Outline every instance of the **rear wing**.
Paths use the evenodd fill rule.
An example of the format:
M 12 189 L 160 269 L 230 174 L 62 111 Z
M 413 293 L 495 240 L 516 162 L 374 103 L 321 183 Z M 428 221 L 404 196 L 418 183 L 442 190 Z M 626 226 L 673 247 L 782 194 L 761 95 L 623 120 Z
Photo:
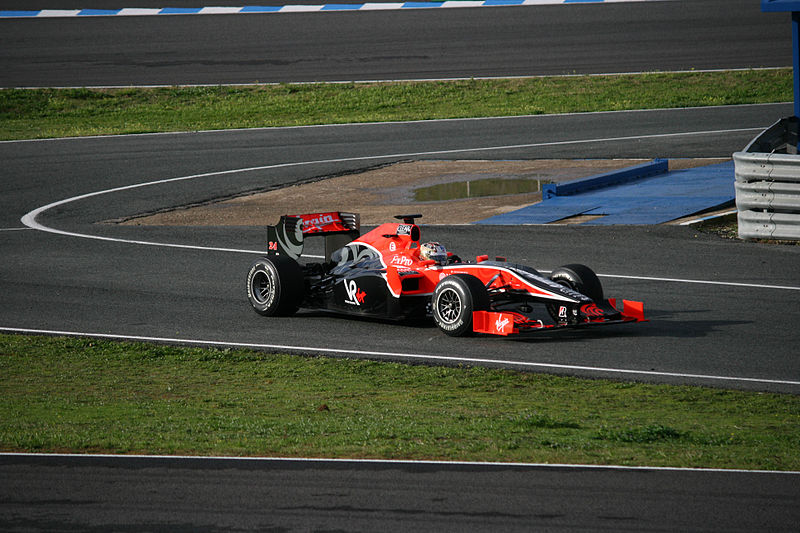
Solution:
M 276 226 L 267 226 L 267 254 L 272 255 L 285 255 L 296 260 L 302 255 L 304 244 L 304 238 L 312 236 L 325 236 L 325 260 L 329 262 L 332 253 L 360 236 L 360 215 L 354 213 L 328 212 L 296 215 L 283 215 Z

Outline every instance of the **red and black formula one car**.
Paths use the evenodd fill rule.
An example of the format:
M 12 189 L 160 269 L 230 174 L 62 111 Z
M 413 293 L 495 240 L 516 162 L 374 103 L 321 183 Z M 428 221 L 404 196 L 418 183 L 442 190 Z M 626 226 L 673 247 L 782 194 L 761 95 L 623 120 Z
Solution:
M 399 223 L 386 223 L 361 236 L 359 215 L 348 213 L 331 212 L 282 217 L 276 226 L 268 226 L 268 255 L 254 262 L 247 276 L 247 296 L 255 312 L 267 316 L 292 314 L 300 308 L 327 309 L 346 314 L 393 319 L 432 317 L 439 328 L 449 336 L 462 336 L 476 333 L 505 335 L 544 331 L 568 327 L 582 327 L 644 321 L 642 302 L 604 299 L 602 285 L 594 272 L 586 266 L 575 264 L 558 267 L 547 278 L 531 267 L 507 262 L 503 257 L 489 260 L 488 256 L 478 256 L 475 261 L 463 261 L 436 242 L 421 243 L 421 229 L 414 221 L 422 215 L 399 215 Z M 325 240 L 325 261 L 299 264 L 305 238 L 321 235 Z

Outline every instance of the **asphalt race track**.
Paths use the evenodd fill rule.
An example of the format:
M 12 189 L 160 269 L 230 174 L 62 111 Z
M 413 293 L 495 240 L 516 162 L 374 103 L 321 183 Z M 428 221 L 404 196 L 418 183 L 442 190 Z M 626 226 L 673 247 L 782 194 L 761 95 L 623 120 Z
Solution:
M 104 457 L 0 456 L 0 473 L 6 481 L 0 487 L 0 528 L 4 531 L 208 531 L 400 531 L 441 532 L 486 531 L 698 531 L 713 532 L 792 531 L 800 519 L 798 474 L 784 473 L 597 468 L 586 467 L 384 462 L 198 459 L 135 457 Z M 48 511 L 28 520 L 31 505 Z
M 123 227 L 101 221 L 249 191 L 394 160 L 418 158 L 526 158 L 619 156 L 623 157 L 723 155 L 745 144 L 752 132 L 788 111 L 786 104 L 707 109 L 277 129 L 6 143 L 0 145 L 5 171 L 1 232 L 4 254 L 0 323 L 2 327 L 249 345 L 306 353 L 354 354 L 391 360 L 497 364 L 550 372 L 791 392 L 800 391 L 800 363 L 786 350 L 794 336 L 800 275 L 796 268 L 798 248 L 725 241 L 680 227 L 430 227 L 423 237 L 439 240 L 461 255 L 496 254 L 546 270 L 571 262 L 587 263 L 603 275 L 607 295 L 644 301 L 649 324 L 515 340 L 494 338 L 452 339 L 432 327 L 352 320 L 308 312 L 289 318 L 264 319 L 250 310 L 244 296 L 244 273 L 263 248 L 263 228 L 209 228 Z M 78 235 L 201 247 L 187 249 L 91 239 L 20 228 L 23 216 L 29 227 Z M 178 180 L 77 199 L 44 209 L 48 204 L 115 188 L 186 177 Z
M 698 234 L 686 227 L 430 227 L 425 234 L 463 253 L 501 253 L 545 269 L 574 260 L 589 263 L 602 274 L 607 293 L 644 300 L 650 323 L 520 341 L 497 338 L 450 339 L 433 327 L 351 320 L 308 312 L 287 319 L 267 319 L 252 312 L 244 294 L 244 272 L 263 247 L 263 228 L 185 228 L 135 227 L 101 223 L 112 218 L 257 189 L 386 161 L 411 158 L 564 157 L 604 157 L 725 155 L 745 143 L 754 130 L 791 111 L 789 104 L 706 109 L 238 131 L 1 143 L 4 168 L 0 218 L 0 326 L 14 330 L 151 339 L 192 344 L 249 345 L 262 349 L 445 364 L 486 364 L 557 373 L 798 393 L 800 386 L 798 362 L 791 351 L 798 314 L 798 247 L 733 242 Z M 87 463 L 65 467 L 59 458 L 0 457 L 2 478 L 16 481 L 1 498 L 6 530 L 255 530 L 286 525 L 306 531 L 336 524 L 347 530 L 399 529 L 479 530 L 489 526 L 506 530 L 567 529 L 752 531 L 761 523 L 770 531 L 791 530 L 796 522 L 797 483 L 794 474 L 704 473 L 693 471 L 558 469 L 547 467 L 349 465 L 321 462 L 299 467 L 282 463 L 192 463 L 191 472 L 178 460 L 132 467 L 112 459 L 86 458 Z M 93 193 L 156 181 L 163 183 L 98 194 Z
M 758 0 L 691 0 L 618 4 L 393 11 L 389 12 L 137 17 L 90 17 L 42 20 L 0 20 L 0 86 L 65 86 L 187 84 L 451 78 L 470 77 L 767 67 L 791 65 L 791 33 L 788 15 L 760 13 Z M 97 7 L 131 7 L 129 2 L 50 1 L 33 6 L 28 2 L 3 2 L 5 9 Z M 197 6 L 199 2 L 136 2 L 136 7 L 174 5 Z M 235 0 L 227 5 L 243 5 Z
M 431 326 L 359 321 L 308 312 L 288 319 L 264 319 L 251 311 L 244 295 L 245 271 L 264 246 L 264 228 L 240 227 L 181 228 L 117 226 L 104 220 L 198 202 L 398 160 L 476 158 L 726 157 L 745 146 L 756 132 L 791 112 L 791 104 L 678 110 L 214 132 L 0 143 L 0 256 L 0 326 L 1 330 L 92 335 L 211 345 L 248 345 L 260 349 L 443 364 L 484 364 L 552 373 L 793 393 L 800 393 L 800 365 L 794 353 L 800 284 L 797 247 L 726 241 L 682 227 L 429 227 L 424 232 L 465 257 L 479 253 L 500 254 L 545 270 L 573 261 L 592 265 L 601 275 L 607 294 L 644 301 L 649 323 L 523 340 L 492 338 L 450 339 Z M 712 472 L 645 469 L 357 462 L 24 456 L 0 455 L 0 529 L 10 531 L 207 530 L 468 530 L 793 531 L 799 521 L 797 473 Z M 708 1 L 647 6 L 569 6 L 592 16 L 578 21 L 554 8 L 505 8 L 474 13 L 369 15 L 337 14 L 344 26 L 332 28 L 322 14 L 283 18 L 226 16 L 0 22 L 0 85 L 102 85 L 427 77 L 790 65 L 788 17 L 760 14 L 752 1 Z M 364 42 L 354 33 L 388 20 L 400 20 L 413 37 L 399 58 L 386 25 L 367 34 L 389 36 L 363 56 Z M 571 41 L 552 29 L 555 22 L 598 31 L 592 39 Z M 650 12 L 659 15 L 641 30 L 621 42 L 614 23 L 646 19 Z M 268 45 L 295 63 L 255 65 Z M 238 35 L 198 49 L 197 39 L 217 32 Z M 727 30 L 746 24 L 744 33 L 711 29 L 709 21 L 717 16 Z M 510 58 L 500 47 L 505 29 L 512 38 Z M 259 42 L 252 37 L 267 24 L 272 31 Z M 310 65 L 320 49 L 337 53 Z M 465 34 L 474 43 L 487 38 L 486 46 L 464 46 Z M 434 29 L 445 20 L 452 23 L 442 36 Z M 311 45 L 289 47 L 299 34 Z M 35 7 L 66 8 L 67 1 Z M 447 52 L 424 58 L 438 45 Z

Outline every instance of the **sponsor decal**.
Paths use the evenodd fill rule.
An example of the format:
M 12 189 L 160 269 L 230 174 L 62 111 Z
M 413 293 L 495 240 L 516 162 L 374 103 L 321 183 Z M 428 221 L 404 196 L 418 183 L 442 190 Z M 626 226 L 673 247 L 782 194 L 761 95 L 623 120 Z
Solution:
M 297 215 L 302 219 L 303 225 L 302 232 L 307 234 L 310 233 L 318 233 L 330 231 L 343 231 L 347 229 L 340 217 L 338 212 L 332 212 L 328 213 L 324 213 Z
M 457 328 L 462 326 L 464 320 L 460 319 L 458 321 L 451 324 L 446 323 L 444 322 L 438 323 L 438 326 L 442 329 L 449 331 L 451 331 L 457 329 Z
M 515 318 L 513 314 L 501 312 L 481 311 L 475 311 L 473 314 L 473 331 L 483 333 L 507 336 L 515 333 Z
M 402 255 L 396 255 L 391 258 L 390 262 L 392 265 L 410 267 L 413 263 L 412 259 L 406 256 Z
M 355 280 L 345 280 L 344 283 L 347 296 L 345 303 L 352 305 L 360 306 L 364 301 L 366 293 L 359 288 Z
M 581 312 L 587 316 L 592 317 L 600 317 L 604 316 L 603 310 L 599 308 L 596 304 L 592 303 L 593 304 L 586 304 L 581 307 Z
M 269 280 L 271 286 L 275 287 L 275 280 L 273 272 L 268 268 L 263 265 L 252 269 L 248 274 L 248 279 L 247 288 L 248 296 L 254 303 L 258 303 L 258 307 L 264 309 L 269 308 L 272 304 L 276 295 L 275 290 L 271 290 L 265 295 L 260 294 L 258 295 L 254 294 L 253 282 L 256 275 L 261 274 L 265 275 Z M 263 295 L 265 298 L 263 302 L 260 301 Z
M 558 314 L 559 318 L 566 319 L 567 317 L 567 307 L 565 306 L 560 306 L 559 308 L 559 312 Z
M 393 252 L 397 250 L 396 249 L 397 247 L 395 242 L 393 240 L 389 245 L 389 251 Z
M 401 224 L 398 226 L 396 234 L 399 235 L 410 235 L 412 231 L 413 226 L 409 225 Z
M 304 223 L 309 226 L 314 226 L 325 225 L 335 223 L 340 223 L 341 221 L 338 217 L 334 217 L 332 213 L 315 216 L 312 218 L 304 218 Z
M 506 327 L 509 325 L 510 321 L 508 318 L 501 315 L 495 322 L 495 326 L 497 331 L 501 333 L 505 331 Z

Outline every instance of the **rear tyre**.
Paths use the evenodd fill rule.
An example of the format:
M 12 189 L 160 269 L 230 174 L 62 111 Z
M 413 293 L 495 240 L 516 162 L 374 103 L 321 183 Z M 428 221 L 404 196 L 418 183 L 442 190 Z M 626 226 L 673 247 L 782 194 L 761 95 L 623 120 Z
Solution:
M 446 334 L 453 337 L 473 335 L 473 311 L 488 310 L 490 305 L 487 290 L 478 278 L 467 274 L 453 274 L 442 279 L 437 285 L 432 297 L 432 309 L 434 320 L 439 328 Z
M 559 267 L 550 274 L 550 279 L 556 282 L 566 286 L 591 298 L 595 301 L 599 301 L 603 300 L 603 290 L 602 285 L 598 277 L 589 267 L 579 264 L 570 264 Z
M 249 302 L 257 313 L 264 316 L 284 316 L 294 314 L 299 307 L 304 295 L 304 287 L 302 269 L 294 259 L 282 256 L 271 256 L 255 261 L 248 272 L 247 281 L 247 294 Z

